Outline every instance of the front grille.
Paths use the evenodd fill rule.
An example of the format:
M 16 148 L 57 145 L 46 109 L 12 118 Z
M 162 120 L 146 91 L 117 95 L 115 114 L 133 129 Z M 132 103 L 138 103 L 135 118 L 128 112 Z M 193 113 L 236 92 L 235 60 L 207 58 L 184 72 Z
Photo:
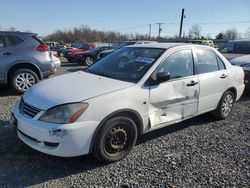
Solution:
M 41 110 L 32 106 L 33 105 L 30 105 L 23 101 L 25 100 L 21 99 L 20 104 L 20 113 L 28 117 L 33 118 L 40 112 L 41 112 Z

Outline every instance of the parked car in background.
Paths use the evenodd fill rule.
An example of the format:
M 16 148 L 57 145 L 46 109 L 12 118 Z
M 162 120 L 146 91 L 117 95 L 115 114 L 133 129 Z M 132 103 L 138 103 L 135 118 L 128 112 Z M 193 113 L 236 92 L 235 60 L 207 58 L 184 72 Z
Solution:
M 87 51 L 89 50 L 93 50 L 92 49 L 96 47 L 93 44 L 83 43 L 78 46 L 72 46 L 75 48 L 64 50 L 63 53 L 63 57 L 65 57 L 69 62 L 72 61 L 72 60 L 74 56 L 74 54 Z
M 114 42 L 112 45 L 113 49 L 110 50 L 106 50 L 100 53 L 99 54 L 97 58 L 98 59 L 100 59 L 115 51 L 116 50 L 117 50 L 123 47 L 132 45 L 137 44 L 143 44 L 156 43 L 158 42 L 152 41 L 117 41 L 119 42 Z
M 224 119 L 229 116 L 235 103 L 241 96 L 244 90 L 244 74 L 241 67 L 233 66 L 215 49 L 207 46 L 175 43 L 157 43 L 136 45 L 122 48 L 103 58 L 84 70 L 52 78 L 38 84 L 27 91 L 14 107 L 14 115 L 11 119 L 16 120 L 18 137 L 25 143 L 36 150 L 52 155 L 67 157 L 79 156 L 92 152 L 96 158 L 102 161 L 114 162 L 126 157 L 136 142 L 138 135 L 164 127 L 211 111 L 217 119 Z
M 51 51 L 52 55 L 52 60 L 53 62 L 56 67 L 60 67 L 61 66 L 61 62 L 59 58 L 58 59 L 58 55 L 57 52 L 53 51 Z
M 190 43 L 204 45 L 209 46 L 214 48 L 215 46 L 212 40 L 189 40 Z
M 20 93 L 22 93 L 35 84 L 40 80 L 49 76 L 55 73 L 56 69 L 55 65 L 52 61 L 52 56 L 50 51 L 48 45 L 38 38 L 36 34 L 32 33 L 0 31 L 0 84 L 10 84 L 13 89 Z
M 233 66 L 234 65 L 242 67 L 245 73 L 245 80 L 246 88 L 250 89 L 250 40 L 236 40 L 234 41 L 230 41 L 224 44 L 219 50 L 230 62 Z
M 97 55 L 98 57 L 99 53 L 105 50 L 110 50 L 114 48 L 111 46 L 102 46 L 100 47 L 94 48 L 94 49 L 83 52 L 77 53 L 72 56 L 72 62 L 76 62 L 80 65 L 86 65 L 88 66 L 92 64 L 97 60 Z

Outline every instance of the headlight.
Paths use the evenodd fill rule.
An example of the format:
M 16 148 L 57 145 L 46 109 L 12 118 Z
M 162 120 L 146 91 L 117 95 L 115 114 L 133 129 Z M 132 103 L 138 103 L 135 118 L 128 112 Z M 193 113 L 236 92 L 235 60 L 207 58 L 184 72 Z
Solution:
M 69 104 L 68 104 L 57 106 L 47 110 L 39 119 L 41 121 L 52 123 L 63 124 L 67 124 L 72 123 L 77 120 L 86 109 L 87 109 L 88 105 L 87 103 L 71 103 Z

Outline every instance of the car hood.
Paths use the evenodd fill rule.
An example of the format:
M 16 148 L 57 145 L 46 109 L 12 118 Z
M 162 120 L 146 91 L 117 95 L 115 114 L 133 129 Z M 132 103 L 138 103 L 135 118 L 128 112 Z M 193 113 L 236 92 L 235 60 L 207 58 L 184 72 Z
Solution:
M 238 65 L 249 63 L 250 63 L 250 55 L 245 55 L 235 58 L 231 59 L 230 62 L 231 64 Z
M 129 87 L 133 85 L 133 83 L 126 82 L 108 78 L 88 73 L 81 71 L 73 73 L 55 77 L 41 82 L 26 91 L 23 97 L 24 101 L 29 104 L 39 109 L 46 110 L 52 107 L 63 104 L 67 103 L 78 102 L 91 98 Z

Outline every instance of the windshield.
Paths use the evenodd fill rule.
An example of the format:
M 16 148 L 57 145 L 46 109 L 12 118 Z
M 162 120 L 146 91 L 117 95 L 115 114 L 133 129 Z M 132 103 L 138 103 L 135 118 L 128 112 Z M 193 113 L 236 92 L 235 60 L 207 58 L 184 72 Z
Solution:
M 224 45 L 219 48 L 219 51 L 222 53 L 231 53 L 246 54 L 250 54 L 250 41 L 245 41 L 243 42 L 228 42 L 224 44 Z
M 154 63 L 160 56 L 164 51 L 164 49 L 150 48 L 127 47 L 125 47 L 114 52 L 100 60 L 85 70 L 87 72 L 95 74 L 102 76 L 120 80 L 134 83 L 138 82 Z

